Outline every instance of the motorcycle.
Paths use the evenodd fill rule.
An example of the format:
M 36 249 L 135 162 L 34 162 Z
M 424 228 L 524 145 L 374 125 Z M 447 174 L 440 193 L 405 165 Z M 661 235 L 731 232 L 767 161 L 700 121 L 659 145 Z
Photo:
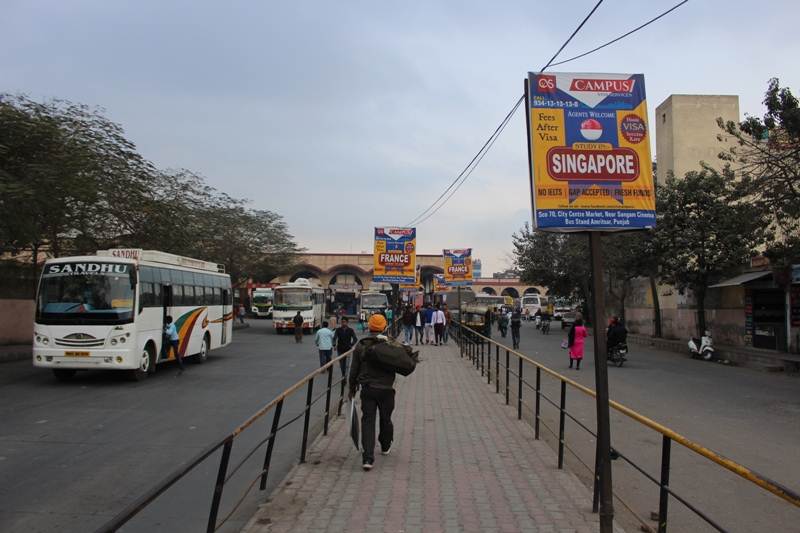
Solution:
M 541 325 L 541 317 L 540 315 L 536 315 L 534 318 L 535 326 L 537 330 L 540 329 Z
M 549 318 L 548 318 L 541 321 L 541 333 L 544 334 L 548 334 L 550 329 L 550 322 L 551 322 Z
M 607 356 L 608 361 L 614 364 L 618 367 L 622 367 L 624 363 L 627 359 L 628 349 L 627 344 L 621 343 L 609 348 Z
M 707 330 L 700 340 L 693 336 L 688 343 L 689 352 L 691 357 L 697 359 L 710 360 L 714 359 L 714 353 L 713 340 L 710 332 Z

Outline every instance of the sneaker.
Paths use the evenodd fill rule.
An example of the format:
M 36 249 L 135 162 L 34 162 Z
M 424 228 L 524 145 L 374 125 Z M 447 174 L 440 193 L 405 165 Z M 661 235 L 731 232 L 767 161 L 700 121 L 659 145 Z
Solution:
M 362 465 L 362 469 L 365 471 L 370 471 L 373 467 L 373 461 L 369 460 L 365 460 Z
M 392 446 L 391 442 L 390 445 L 384 450 L 382 446 L 381 449 L 381 454 L 385 456 L 389 455 L 391 451 L 392 447 Z

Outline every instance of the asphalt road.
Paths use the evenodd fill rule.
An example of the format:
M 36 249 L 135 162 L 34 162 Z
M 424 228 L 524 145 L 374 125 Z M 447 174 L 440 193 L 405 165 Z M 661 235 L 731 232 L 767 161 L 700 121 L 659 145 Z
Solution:
M 622 368 L 609 367 L 610 397 L 695 441 L 795 490 L 800 492 L 800 378 L 694 360 L 685 355 L 631 344 L 629 360 Z M 673 444 L 670 487 L 731 531 L 800 531 L 800 510 L 677 444 Z M 521 352 L 586 386 L 595 388 L 592 337 L 588 338 L 586 355 L 580 371 L 568 369 L 568 354 L 559 346 L 567 333 L 559 329 L 560 323 L 554 321 L 550 334 L 544 336 L 530 323 L 524 324 L 521 336 Z M 658 480 L 660 473 L 661 435 L 612 410 L 612 445 Z M 612 463 L 615 491 L 651 526 L 650 513 L 658 510 L 658 487 L 620 459 Z M 578 459 L 593 467 L 595 440 L 567 418 L 566 442 L 578 455 L 566 455 L 566 466 L 591 484 L 591 477 Z M 566 409 L 588 427 L 595 429 L 595 401 L 568 386 Z M 713 531 L 710 527 L 671 498 L 669 531 Z M 543 420 L 558 432 L 558 410 L 542 400 Z M 560 397 L 559 382 L 552 378 L 543 378 L 543 391 L 557 403 Z M 639 525 L 618 501 L 614 508 L 629 532 Z M 531 417 L 536 394 L 523 385 L 526 419 Z M 534 385 L 535 370 L 526 364 L 522 375 Z M 517 384 L 511 375 L 511 402 L 515 406 Z M 542 427 L 541 433 L 557 449 L 557 440 Z M 511 339 L 502 339 L 495 329 L 493 338 L 511 345 Z M 512 370 L 517 368 L 512 357 Z
M 235 331 L 231 346 L 212 352 L 206 365 L 188 365 L 185 373 L 177 378 L 174 365 L 160 366 L 156 374 L 137 384 L 111 372 L 82 372 L 70 383 L 58 383 L 49 371 L 33 368 L 28 361 L 0 364 L 0 421 L 0 532 L 92 531 L 194 454 L 225 435 L 278 394 L 318 366 L 318 355 L 310 337 L 299 347 L 290 336 L 274 335 L 270 321 L 250 320 L 251 328 Z M 217 452 L 193 473 L 176 484 L 126 526 L 123 531 L 204 531 L 221 453 Z M 302 430 L 302 419 L 279 433 L 272 461 L 268 491 L 281 480 L 298 459 Z M 219 517 L 225 517 L 261 467 L 265 455 L 263 446 L 226 485 Z M 230 465 L 234 465 L 269 432 L 270 414 L 235 440 Z M 265 497 L 256 486 L 222 531 L 238 531 L 254 512 L 259 501 Z M 282 422 L 301 412 L 305 390 L 284 405 Z M 320 431 L 324 398 L 314 406 L 312 430 Z M 324 390 L 324 383 L 318 382 L 314 393 Z

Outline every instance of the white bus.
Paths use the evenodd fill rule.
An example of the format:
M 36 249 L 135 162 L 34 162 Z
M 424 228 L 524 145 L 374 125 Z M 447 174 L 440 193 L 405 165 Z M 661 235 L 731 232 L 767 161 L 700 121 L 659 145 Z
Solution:
M 523 316 L 528 320 L 532 320 L 537 311 L 541 310 L 547 306 L 548 300 L 545 296 L 538 294 L 528 294 L 522 296 L 522 308 Z
M 252 308 L 251 310 L 254 315 L 259 318 L 270 318 L 272 314 L 273 301 L 274 297 L 274 292 L 272 288 L 257 288 L 253 290 L 252 297 Z
M 157 364 L 174 359 L 174 353 L 163 346 L 163 331 L 167 315 L 172 317 L 178 331 L 180 353 L 202 363 L 210 351 L 228 344 L 232 335 L 231 280 L 219 265 L 157 251 L 130 249 L 99 250 L 95 256 L 81 256 L 50 259 L 45 263 L 39 284 L 34 325 L 33 366 L 51 368 L 58 380 L 70 379 L 77 370 L 100 369 L 128 370 L 132 378 L 139 380 L 156 371 Z
M 323 289 L 304 278 L 299 278 L 294 282 L 290 282 L 279 286 L 274 289 L 273 311 L 273 324 L 276 332 L 280 334 L 285 331 L 293 331 L 295 327 L 293 320 L 299 310 L 303 319 L 303 330 L 311 331 L 321 326 L 323 318 L 325 303 L 325 293 Z
M 380 312 L 384 314 L 389 307 L 387 295 L 381 292 L 375 291 L 363 291 L 360 296 L 360 311 L 362 311 L 368 319 L 372 314 Z

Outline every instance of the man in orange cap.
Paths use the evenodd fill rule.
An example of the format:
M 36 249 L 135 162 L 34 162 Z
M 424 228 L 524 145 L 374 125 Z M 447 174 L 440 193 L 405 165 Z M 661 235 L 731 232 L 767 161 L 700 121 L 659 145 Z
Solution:
M 373 364 L 364 359 L 366 350 L 375 343 L 386 342 L 387 338 L 383 334 L 387 327 L 387 322 L 383 315 L 376 313 L 369 318 L 368 326 L 370 335 L 358 343 L 354 351 L 349 377 L 349 398 L 353 399 L 359 386 L 361 390 L 360 396 L 362 404 L 362 468 L 366 471 L 373 469 L 374 459 L 376 412 L 380 415 L 378 439 L 382 455 L 389 455 L 392 446 L 393 436 L 393 426 L 391 418 L 395 402 L 395 391 L 393 387 L 396 373 Z

